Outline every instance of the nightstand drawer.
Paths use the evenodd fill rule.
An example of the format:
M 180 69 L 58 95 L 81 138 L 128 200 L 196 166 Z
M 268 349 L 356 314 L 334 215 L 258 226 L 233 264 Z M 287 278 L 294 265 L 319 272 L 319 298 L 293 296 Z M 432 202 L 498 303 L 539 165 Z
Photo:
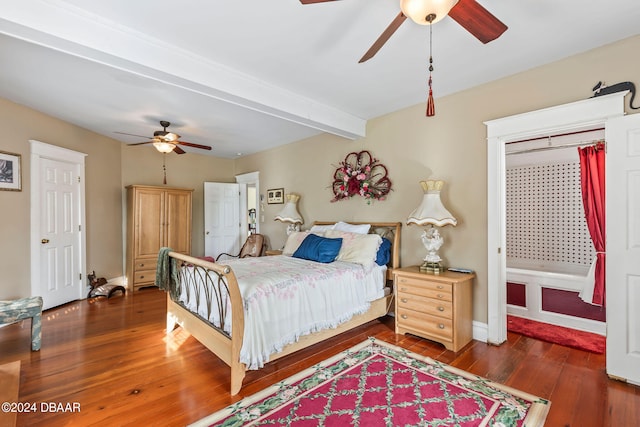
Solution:
M 453 323 L 451 319 L 447 319 L 412 310 L 404 309 L 399 309 L 397 316 L 397 321 L 399 327 L 416 331 L 420 336 L 433 336 L 449 340 L 453 340 Z
M 438 290 L 430 286 L 412 286 L 401 284 L 398 286 L 397 293 L 398 297 L 401 297 L 409 295 L 413 295 L 420 296 L 437 300 L 448 301 L 452 301 L 453 298 L 451 288 L 450 286 L 445 286 L 445 289 Z
M 398 292 L 408 292 L 419 295 L 430 296 L 439 294 L 452 293 L 452 284 L 447 282 L 435 282 L 427 280 L 423 280 L 410 277 L 399 276 L 397 279 Z
M 403 293 L 398 293 L 398 307 L 418 311 L 452 320 L 452 302 L 449 300 L 441 300 Z

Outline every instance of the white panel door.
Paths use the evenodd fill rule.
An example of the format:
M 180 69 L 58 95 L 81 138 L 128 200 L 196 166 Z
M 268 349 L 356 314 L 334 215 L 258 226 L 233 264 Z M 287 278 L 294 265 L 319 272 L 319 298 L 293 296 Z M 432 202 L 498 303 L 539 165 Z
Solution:
M 640 385 L 640 113 L 628 116 L 609 120 L 606 124 L 607 155 L 606 168 L 607 195 L 606 212 L 606 232 L 607 238 L 606 253 L 607 359 L 607 374 Z
M 205 255 L 215 257 L 222 253 L 236 254 L 240 251 L 241 237 L 240 214 L 240 197 L 239 184 L 235 183 L 224 183 L 204 182 L 204 209 Z
M 40 164 L 40 270 L 39 281 L 40 293 L 44 301 L 44 309 L 60 305 L 81 298 L 82 282 L 81 276 L 79 215 L 80 211 L 79 183 L 76 164 L 48 159 L 41 159 Z

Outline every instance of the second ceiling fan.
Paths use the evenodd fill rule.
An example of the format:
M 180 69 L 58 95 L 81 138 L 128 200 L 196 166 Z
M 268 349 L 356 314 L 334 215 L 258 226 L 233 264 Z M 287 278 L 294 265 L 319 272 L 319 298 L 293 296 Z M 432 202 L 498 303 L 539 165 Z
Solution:
M 125 135 L 136 136 L 150 139 L 149 141 L 130 144 L 132 146 L 138 145 L 153 144 L 158 151 L 164 153 L 174 152 L 177 154 L 183 154 L 186 152 L 179 146 L 181 145 L 200 149 L 209 150 L 213 149 L 210 146 L 202 145 L 179 140 L 181 136 L 172 132 L 167 131 L 167 127 L 171 126 L 169 121 L 159 121 L 160 125 L 163 127 L 163 131 L 155 131 L 153 137 L 146 137 L 144 136 L 121 132 L 114 132 L 116 133 Z
M 400 12 L 359 61 L 361 63 L 372 58 L 408 17 L 418 24 L 425 25 L 433 24 L 448 15 L 480 41 L 485 44 L 497 38 L 509 28 L 475 0 L 400 0 Z M 338 0 L 299 0 L 303 4 L 308 4 L 328 2 Z

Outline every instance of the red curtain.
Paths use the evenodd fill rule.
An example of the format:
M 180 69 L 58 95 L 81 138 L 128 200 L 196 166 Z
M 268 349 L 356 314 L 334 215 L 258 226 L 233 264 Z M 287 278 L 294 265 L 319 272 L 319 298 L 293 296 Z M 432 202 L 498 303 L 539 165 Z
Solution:
M 583 203 L 587 224 L 597 255 L 595 271 L 595 282 L 592 303 L 601 306 L 605 306 L 605 260 L 606 256 L 605 249 L 605 151 L 603 142 L 593 146 L 578 148 L 581 172 L 581 184 Z

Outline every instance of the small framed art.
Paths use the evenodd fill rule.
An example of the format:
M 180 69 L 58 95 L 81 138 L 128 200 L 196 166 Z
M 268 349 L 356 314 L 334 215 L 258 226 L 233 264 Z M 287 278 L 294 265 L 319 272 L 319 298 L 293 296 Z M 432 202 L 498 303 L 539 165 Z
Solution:
M 13 191 L 21 191 L 21 155 L 17 154 L 0 151 L 0 190 Z
M 270 204 L 280 204 L 284 203 L 284 190 L 283 188 L 279 188 L 277 189 L 271 189 L 267 190 L 267 203 Z

